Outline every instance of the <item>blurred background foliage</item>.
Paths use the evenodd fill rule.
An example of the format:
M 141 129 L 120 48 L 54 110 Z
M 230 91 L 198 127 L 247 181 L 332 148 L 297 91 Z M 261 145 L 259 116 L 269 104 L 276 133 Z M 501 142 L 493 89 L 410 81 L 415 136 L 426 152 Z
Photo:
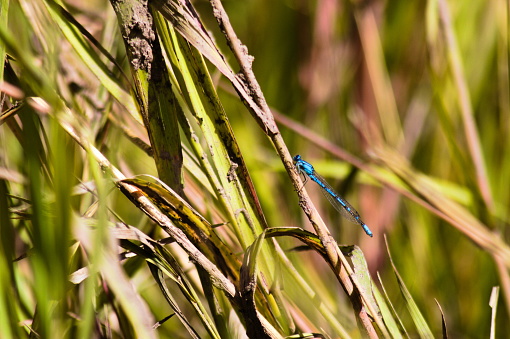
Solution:
M 510 198 L 510 109 L 508 21 L 509 5 L 507 1 L 401 1 L 269 0 L 230 1 L 222 1 L 238 36 L 255 60 L 252 67 L 291 153 L 303 155 L 355 207 L 372 230 L 375 238 L 366 237 L 360 228 L 343 220 L 311 182 L 305 187 L 339 244 L 358 244 L 366 257 L 371 275 L 385 290 L 410 337 L 419 336 L 390 264 L 386 241 L 395 265 L 432 332 L 439 338 L 442 330 L 440 304 L 450 337 L 487 338 L 493 329 L 500 338 L 510 336 L 510 291 L 508 233 Z M 82 235 L 84 225 L 74 219 L 80 216 L 95 216 L 98 230 L 119 219 L 157 240 L 165 235 L 123 196 L 110 181 L 104 179 L 89 153 L 85 152 L 44 113 L 9 112 L 23 96 L 4 84 L 2 88 L 2 123 L 0 130 L 2 253 L 2 290 L 0 319 L 5 337 L 25 337 L 35 311 L 42 322 L 60 321 L 58 337 L 92 337 L 93 303 L 78 303 L 56 318 L 50 302 L 67 296 L 69 304 L 98 292 L 94 283 L 69 286 L 61 282 L 87 262 L 98 263 L 110 258 L 97 249 L 108 248 L 115 254 L 116 245 L 103 233 L 95 237 Z M 62 32 L 44 1 L 2 1 L 0 9 L 3 18 L 1 42 L 11 38 L 18 51 L 6 50 L 22 83 L 12 85 L 34 90 L 25 96 L 43 96 L 50 107 L 59 107 L 56 93 L 74 113 L 74 117 L 104 156 L 128 177 L 140 174 L 158 175 L 153 159 L 128 136 L 124 125 L 147 143 L 143 130 L 127 112 L 132 102 L 111 94 L 105 79 L 110 76 L 129 94 L 131 74 L 115 13 L 107 1 L 63 1 L 68 11 L 118 61 L 127 78 L 94 47 L 86 47 L 110 68 L 102 75 L 90 70 L 90 64 Z M 298 226 L 313 232 L 299 206 L 295 191 L 269 138 L 254 121 L 229 83 L 213 65 L 207 64 L 269 226 Z M 322 332 L 328 337 L 360 337 L 349 301 L 321 257 L 297 251 L 286 252 L 299 273 L 317 293 L 317 301 L 307 298 L 286 271 L 277 279 L 291 310 L 288 315 L 302 332 Z M 137 295 L 127 295 L 120 305 L 146 305 L 154 323 L 172 313 L 141 259 L 137 258 L 106 268 L 125 270 L 118 287 L 100 297 L 118 299 L 124 284 L 132 286 Z M 214 193 L 204 188 L 197 154 L 185 155 L 184 192 L 189 203 L 213 224 L 225 223 L 225 212 Z M 239 69 L 213 16 L 209 1 L 193 1 L 201 18 L 235 72 Z M 119 319 L 107 319 L 116 337 L 136 336 L 134 317 L 114 311 Z M 150 335 L 185 339 L 190 334 L 172 318 Z M 199 291 L 193 263 L 174 243 L 168 247 Z M 176 302 L 201 337 L 208 337 L 187 305 L 188 298 L 176 295 Z M 320 303 L 325 304 L 346 331 L 341 332 L 317 310 Z M 502 288 L 495 320 L 489 303 L 494 285 Z M 242 335 L 242 328 L 231 315 L 228 323 L 230 336 Z M 281 237 L 277 242 L 287 251 L 301 243 Z M 238 239 L 226 242 L 237 256 L 244 251 Z M 223 224 L 222 239 L 235 239 L 236 233 Z M 89 325 L 69 326 L 73 318 L 84 324 L 88 316 Z M 52 240 L 44 239 L 46 230 L 57 235 Z M 15 79 L 6 67 L 3 78 Z M 37 206 L 47 206 L 43 213 L 35 210 Z M 80 246 L 87 238 L 92 244 Z M 189 141 L 181 141 L 188 150 Z

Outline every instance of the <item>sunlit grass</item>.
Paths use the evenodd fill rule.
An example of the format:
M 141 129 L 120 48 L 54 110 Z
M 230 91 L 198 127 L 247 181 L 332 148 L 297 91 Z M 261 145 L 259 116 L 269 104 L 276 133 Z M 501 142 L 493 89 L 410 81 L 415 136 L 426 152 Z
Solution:
M 224 2 L 235 32 L 254 57 L 253 69 L 282 134 L 278 141 L 246 79 L 217 24 L 208 1 L 194 2 L 206 31 L 214 33 L 213 40 L 188 16 L 187 8 L 161 5 L 166 1 L 154 1 L 153 15 L 161 49 L 152 55 L 152 69 L 136 68 L 145 60 L 124 45 L 130 32 L 121 29 L 127 17 L 117 18 L 109 2 L 64 3 L 69 13 L 52 1 L 0 1 L 0 57 L 7 65 L 1 69 L 0 166 L 0 223 L 1 227 L 0 284 L 0 338 L 21 338 L 36 333 L 42 337 L 113 337 L 138 338 L 241 337 L 247 330 L 253 337 L 262 329 L 274 337 L 316 332 L 328 337 L 399 336 L 441 337 L 444 325 L 450 337 L 508 337 L 510 247 L 507 243 L 510 199 L 510 89 L 508 59 L 508 4 L 502 1 L 449 2 L 445 1 L 369 3 L 324 1 L 299 3 L 284 1 Z M 342 250 L 344 272 L 331 267 L 331 254 L 321 242 L 303 211 L 283 162 L 287 151 L 304 156 L 360 213 L 375 235 L 367 238 L 360 227 L 341 218 L 311 182 L 304 187 Z M 126 10 L 129 3 L 115 3 L 117 11 Z

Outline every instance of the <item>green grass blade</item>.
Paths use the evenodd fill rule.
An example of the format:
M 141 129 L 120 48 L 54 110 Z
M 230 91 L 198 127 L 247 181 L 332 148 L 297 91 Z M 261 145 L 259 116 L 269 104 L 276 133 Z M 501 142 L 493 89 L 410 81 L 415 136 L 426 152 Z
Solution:
M 19 304 L 17 299 L 14 303 L 12 297 L 18 295 L 17 287 L 15 281 L 15 268 L 13 264 L 13 260 L 16 256 L 14 245 L 15 235 L 16 230 L 10 218 L 9 206 L 11 199 L 8 198 L 8 192 L 9 186 L 6 180 L 0 179 L 0 227 L 2 234 L 0 241 L 0 269 L 3 273 L 0 277 L 0 314 L 6 314 L 13 315 L 19 312 L 18 308 Z M 12 315 L 8 317 L 0 317 L 0 337 L 10 338 L 21 337 L 21 329 Z
M 443 339 L 447 339 L 448 338 L 448 334 L 446 322 L 445 315 L 438 301 L 436 299 L 436 302 L 441 313 L 442 323 L 442 337 Z
M 98 79 L 101 83 L 118 102 L 125 107 L 131 116 L 140 121 L 140 116 L 135 102 L 130 94 L 121 87 L 119 79 L 114 78 L 112 73 L 101 60 L 99 55 L 95 53 L 78 28 L 63 15 L 60 5 L 51 0 L 45 1 L 49 12 L 77 55 L 83 60 L 83 62 Z
M 426 320 L 419 309 L 413 298 L 411 294 L 407 288 L 394 263 L 388 248 L 388 252 L 389 256 L 393 269 L 395 275 L 401 292 L 404 298 L 406 305 L 421 338 L 431 339 L 435 337 L 432 333 Z
M 402 322 L 395 311 L 393 304 L 391 303 L 386 294 L 386 292 L 383 285 L 384 298 L 380 292 L 378 288 L 374 288 L 373 291 L 377 304 L 381 312 L 381 315 L 388 330 L 392 338 L 403 338 L 399 326 L 405 331 Z M 406 332 L 406 337 L 409 338 L 409 337 Z M 378 281 L 381 281 L 380 276 Z

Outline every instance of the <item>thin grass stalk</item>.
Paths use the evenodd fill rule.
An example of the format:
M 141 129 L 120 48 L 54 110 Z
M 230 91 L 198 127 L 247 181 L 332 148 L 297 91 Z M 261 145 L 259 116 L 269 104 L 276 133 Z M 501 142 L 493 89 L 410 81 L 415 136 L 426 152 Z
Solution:
M 442 0 L 438 0 L 439 5 L 438 7 L 440 20 L 445 35 L 448 59 L 453 74 L 461 112 L 465 136 L 472 162 L 475 168 L 476 174 L 476 181 L 482 197 L 488 209 L 493 211 L 494 205 L 494 200 L 492 196 L 485 163 L 473 113 L 471 100 L 463 72 L 459 49 L 458 49 L 450 18 L 449 10 L 446 1 Z

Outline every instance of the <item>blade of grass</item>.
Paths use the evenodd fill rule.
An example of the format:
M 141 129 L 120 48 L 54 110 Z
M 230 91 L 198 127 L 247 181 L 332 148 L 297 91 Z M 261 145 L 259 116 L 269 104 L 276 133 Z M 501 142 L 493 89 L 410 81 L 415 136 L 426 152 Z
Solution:
M 7 314 L 12 315 L 18 313 L 19 299 L 19 292 L 15 283 L 15 268 L 13 264 L 13 260 L 16 256 L 14 245 L 15 243 L 15 229 L 10 217 L 9 205 L 10 201 L 8 197 L 8 182 L 0 178 L 0 227 L 2 234 L 0 241 L 0 269 L 3 273 L 0 277 L 0 314 Z M 15 317 L 10 316 L 8 317 L 0 317 L 0 337 L 10 338 L 21 337 L 22 335 L 20 326 L 18 325 Z M 16 302 L 12 302 L 14 297 Z
M 490 339 L 495 339 L 496 337 L 496 320 L 497 308 L 499 296 L 499 287 L 493 287 L 490 298 L 489 305 L 492 309 L 491 314 L 491 316 Z
M 384 296 L 380 293 L 379 289 L 374 288 L 374 294 L 379 306 L 381 310 L 382 316 L 388 329 L 392 336 L 392 338 L 403 338 L 399 328 L 401 328 L 404 333 L 406 338 L 410 338 L 410 337 L 401 319 L 395 309 L 395 308 L 388 295 L 385 287 L 378 272 L 378 279 L 381 285 Z
M 437 300 L 435 300 L 438 307 L 441 313 L 442 323 L 442 337 L 443 339 L 447 339 L 448 338 L 448 334 L 446 322 L 445 316 L 443 311 L 442 308 Z
M 476 179 L 480 193 L 485 203 L 489 210 L 493 209 L 494 203 L 487 174 L 486 166 L 473 112 L 472 105 L 466 80 L 462 69 L 461 54 L 458 47 L 451 22 L 448 5 L 445 0 L 438 0 L 439 19 L 445 35 L 446 43 L 446 50 L 450 67 L 451 67 L 456 88 L 464 129 L 465 136 L 468 146 L 470 157 L 476 172 Z
M 378 110 L 379 116 L 379 121 L 382 127 L 382 131 L 387 143 L 398 148 L 404 142 L 400 119 L 397 108 L 395 97 L 387 71 L 375 16 L 371 6 L 358 6 L 354 13 L 359 32 L 365 60 L 370 79 L 371 84 Z M 373 143 L 378 141 L 368 137 L 367 141 Z M 370 126 L 364 126 L 366 129 Z
M 62 7 L 53 0 L 47 0 L 45 4 L 49 13 L 58 26 L 77 55 L 82 59 L 84 64 L 88 66 L 91 72 L 99 79 L 101 83 L 118 102 L 126 108 L 130 115 L 140 122 L 140 115 L 132 96 L 126 91 L 122 87 L 119 80 L 114 77 L 112 73 L 100 59 L 98 54 L 93 52 L 93 50 L 87 42 L 77 27 L 64 16 L 62 11 Z
M 434 336 L 431 331 L 425 319 L 413 299 L 411 294 L 407 288 L 394 263 L 390 253 L 389 244 L 385 238 L 386 242 L 387 250 L 392 267 L 402 294 L 405 300 L 407 307 L 419 333 L 421 338 L 428 338 L 432 339 Z

